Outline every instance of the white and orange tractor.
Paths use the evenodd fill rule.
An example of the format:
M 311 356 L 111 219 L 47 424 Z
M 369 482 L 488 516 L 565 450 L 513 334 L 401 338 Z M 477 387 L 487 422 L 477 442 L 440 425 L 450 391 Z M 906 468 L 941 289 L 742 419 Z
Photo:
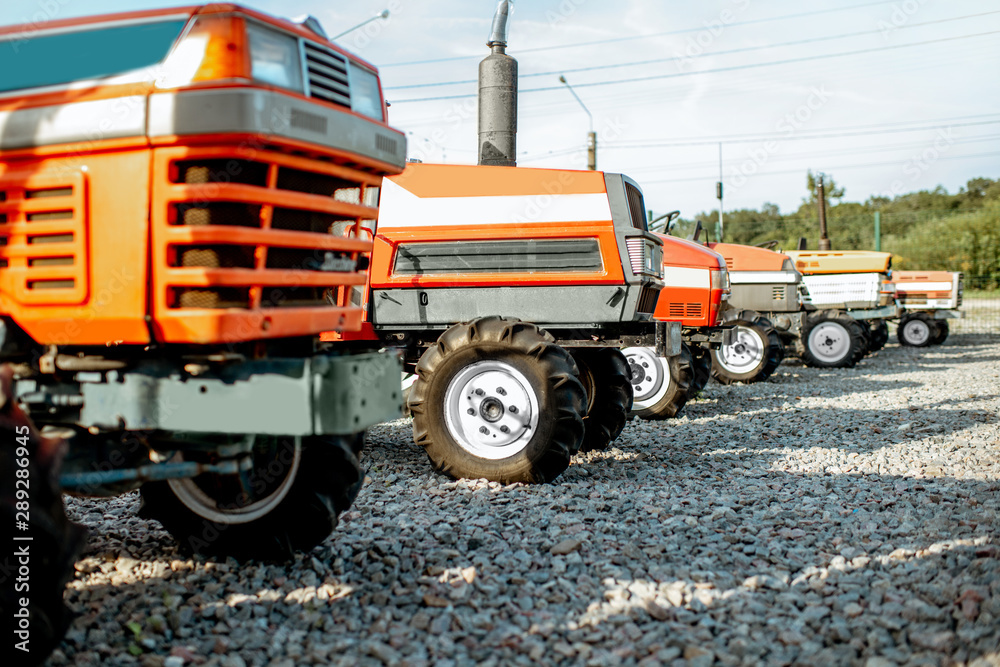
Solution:
M 892 257 L 890 253 L 875 251 L 825 251 L 797 250 L 787 252 L 794 262 L 797 270 L 802 274 L 812 307 L 832 317 L 848 316 L 861 327 L 862 338 L 858 340 L 848 337 L 846 329 L 840 332 L 835 326 L 827 327 L 819 337 L 817 351 L 835 354 L 842 349 L 857 350 L 858 359 L 869 353 L 881 350 L 889 339 L 888 320 L 899 318 L 900 310 L 896 300 L 896 290 L 892 275 Z
M 756 313 L 775 330 L 784 344 L 790 345 L 805 364 L 817 367 L 853 367 L 867 352 L 882 348 L 889 337 L 885 318 L 895 317 L 894 288 L 888 277 L 890 255 L 884 252 L 876 256 L 845 258 L 848 253 L 811 253 L 806 257 L 800 252 L 776 252 L 768 248 L 724 243 L 710 243 L 710 247 L 723 254 L 730 270 L 732 289 L 730 304 L 749 317 Z
M 623 430 L 633 399 L 630 367 L 620 350 L 637 346 L 658 348 L 661 357 L 681 354 L 681 324 L 650 324 L 662 284 L 662 240 L 647 230 L 642 193 L 634 182 L 619 174 L 510 167 L 409 164 L 402 174 L 384 179 L 377 223 L 369 227 L 375 242 L 366 290 L 355 290 L 355 300 L 366 306 L 367 320 L 362 332 L 334 336 L 337 340 L 378 341 L 404 349 L 404 369 L 415 376 L 406 401 L 413 418 L 413 435 L 436 469 L 457 478 L 484 478 L 505 483 L 550 481 L 560 474 L 579 450 L 605 449 Z
M 961 319 L 965 314 L 959 310 L 962 304 L 964 285 L 963 274 L 957 272 L 937 271 L 898 271 L 893 271 L 892 278 L 896 286 L 896 298 L 902 311 L 897 327 L 897 339 L 901 345 L 919 347 L 944 343 L 949 334 L 948 319 Z
M 742 379 L 739 374 L 746 371 L 740 359 L 732 358 L 725 359 L 726 365 L 720 366 L 717 360 L 717 351 L 728 343 L 730 348 L 739 329 L 724 321 L 729 295 L 729 278 L 724 259 L 717 253 L 698 243 L 664 234 L 658 234 L 664 243 L 663 267 L 664 273 L 664 288 L 657 303 L 654 318 L 658 323 L 675 322 L 682 326 L 683 351 L 681 355 L 669 358 L 656 355 L 654 349 L 646 347 L 629 348 L 625 352 L 630 364 L 634 393 L 633 414 L 646 419 L 674 418 L 683 408 L 689 398 L 701 391 L 712 375 L 726 384 Z

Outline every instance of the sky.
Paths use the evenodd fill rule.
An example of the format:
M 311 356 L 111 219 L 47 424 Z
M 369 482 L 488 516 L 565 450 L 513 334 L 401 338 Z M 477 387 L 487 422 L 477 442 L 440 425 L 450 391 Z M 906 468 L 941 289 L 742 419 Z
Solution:
M 973 177 L 1000 177 L 1000 3 L 994 0 L 710 0 L 518 0 L 511 22 L 508 53 L 520 62 L 518 166 L 585 169 L 589 115 L 558 80 L 562 72 L 592 115 L 598 138 L 598 169 L 627 174 L 642 186 L 648 207 L 658 214 L 677 209 L 686 217 L 717 208 L 716 182 L 720 180 L 720 146 L 725 209 L 757 208 L 770 201 L 786 213 L 796 210 L 806 195 L 806 170 L 828 173 L 846 191 L 845 202 L 942 186 L 954 193 Z M 342 45 L 380 68 L 392 125 L 408 134 L 410 156 L 427 162 L 476 163 L 476 80 L 496 4 L 495 0 L 256 0 L 242 4 L 278 16 L 316 15 L 331 36 L 343 32 L 388 8 L 391 14 L 337 40 Z M 50 19 L 183 4 L 112 0 L 30 0 L 0 5 L 0 24 L 39 23 Z

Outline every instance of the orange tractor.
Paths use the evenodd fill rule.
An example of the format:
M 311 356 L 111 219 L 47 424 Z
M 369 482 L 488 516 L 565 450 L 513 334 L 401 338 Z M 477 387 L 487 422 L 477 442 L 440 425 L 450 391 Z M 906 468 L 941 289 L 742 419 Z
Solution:
M 889 337 L 887 320 L 897 318 L 900 310 L 896 300 L 896 288 L 891 277 L 892 256 L 888 253 L 876 251 L 823 251 L 797 250 L 787 253 L 795 263 L 795 267 L 803 276 L 803 282 L 808 293 L 810 306 L 818 311 L 815 319 L 824 318 L 829 321 L 799 345 L 802 358 L 828 362 L 837 359 L 859 358 L 883 348 Z M 860 338 L 848 325 L 851 319 L 860 330 Z
M 664 244 L 663 264 L 664 286 L 653 316 L 658 323 L 673 322 L 681 325 L 683 345 L 682 355 L 668 357 L 658 356 L 651 347 L 628 348 L 625 352 L 632 371 L 634 395 L 633 414 L 646 419 L 675 418 L 690 397 L 701 391 L 712 375 L 718 376 L 714 362 L 716 351 L 725 344 L 733 342 L 733 327 L 722 325 L 729 295 L 729 278 L 724 259 L 717 253 L 698 243 L 663 234 L 658 234 Z
M 620 349 L 638 346 L 658 348 L 663 357 L 681 352 L 681 326 L 675 322 L 656 328 L 650 322 L 662 283 L 662 240 L 646 230 L 642 193 L 634 182 L 619 174 L 506 167 L 409 164 L 403 174 L 384 179 L 368 288 L 355 295 L 368 306 L 369 320 L 362 333 L 335 335 L 338 340 L 378 341 L 403 348 L 405 368 L 415 377 L 408 396 L 415 442 L 424 447 L 435 468 L 455 477 L 484 478 L 504 482 L 548 482 L 560 474 L 576 452 L 606 448 L 623 430 L 633 398 L 630 368 Z
M 785 343 L 794 345 L 796 353 L 806 365 L 818 367 L 853 367 L 867 352 L 881 349 L 888 337 L 885 319 L 895 317 L 894 287 L 888 276 L 890 255 L 882 253 L 790 251 L 786 253 L 776 252 L 766 248 L 720 243 L 709 245 L 723 254 L 729 267 L 732 286 L 731 304 L 761 318 Z
M 399 358 L 376 345 L 320 343 L 320 332 L 360 330 L 365 313 L 351 291 L 364 284 L 372 243 L 364 222 L 375 219 L 382 176 L 403 170 L 405 137 L 388 126 L 377 70 L 331 43 L 313 18 L 300 24 L 223 4 L 56 21 L 30 33 L 18 27 L 0 29 L 0 303 L 0 360 L 11 383 L 5 405 L 17 400 L 43 434 L 24 443 L 27 459 L 57 463 L 58 440 L 67 448 L 55 492 L 103 496 L 141 489 L 143 514 L 160 520 L 188 551 L 239 556 L 284 557 L 324 541 L 357 493 L 363 478 L 358 461 L 366 427 L 400 414 Z M 31 482 L 24 534 L 34 536 L 38 563 L 68 547 L 54 528 L 63 520 L 61 505 L 41 502 L 49 476 L 40 472 Z M 58 635 L 62 600 L 38 595 L 26 613 Z M 3 616 L 15 613 L 4 588 Z M 10 421 L 27 430 L 27 417 L 14 416 Z M 14 477 L 5 455 L 3 476 Z
M 961 319 L 964 314 L 959 309 L 962 304 L 964 288 L 963 274 L 957 272 L 937 271 L 893 271 L 892 279 L 896 287 L 897 300 L 903 312 L 897 325 L 897 337 L 901 345 L 920 347 L 944 343 L 949 334 L 948 319 Z

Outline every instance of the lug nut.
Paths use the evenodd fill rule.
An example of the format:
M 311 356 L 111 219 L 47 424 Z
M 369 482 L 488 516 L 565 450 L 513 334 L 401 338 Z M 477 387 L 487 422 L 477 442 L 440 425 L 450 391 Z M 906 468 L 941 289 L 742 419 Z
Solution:
M 509 411 L 513 414 L 517 414 L 518 413 L 518 409 L 517 407 L 512 405 L 512 406 L 509 407 Z
M 476 412 L 473 408 L 469 408 L 467 411 L 467 412 L 470 416 L 474 416 L 476 413 Z
M 500 429 L 502 433 L 507 434 L 511 431 L 510 430 L 506 425 L 500 427 Z
M 488 435 L 489 433 L 488 429 L 484 426 L 483 426 L 478 430 L 484 435 Z
M 478 396 L 482 396 L 486 393 L 481 389 L 476 389 L 474 393 Z
M 498 394 L 502 396 L 506 396 L 507 392 L 501 387 L 498 387 L 496 391 L 497 391 Z

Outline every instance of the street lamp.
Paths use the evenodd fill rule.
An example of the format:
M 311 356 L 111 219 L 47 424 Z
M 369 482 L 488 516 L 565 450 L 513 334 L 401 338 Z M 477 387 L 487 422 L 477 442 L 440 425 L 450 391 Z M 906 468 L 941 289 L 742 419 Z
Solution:
M 590 122 L 590 130 L 588 136 L 588 170 L 596 170 L 597 166 L 597 137 L 594 130 L 593 115 L 568 82 L 565 76 L 561 74 L 559 81 L 565 85 L 587 114 Z
M 336 40 L 376 20 L 388 18 L 390 14 L 389 9 L 382 10 L 383 11 L 353 27 L 331 38 L 331 41 Z

